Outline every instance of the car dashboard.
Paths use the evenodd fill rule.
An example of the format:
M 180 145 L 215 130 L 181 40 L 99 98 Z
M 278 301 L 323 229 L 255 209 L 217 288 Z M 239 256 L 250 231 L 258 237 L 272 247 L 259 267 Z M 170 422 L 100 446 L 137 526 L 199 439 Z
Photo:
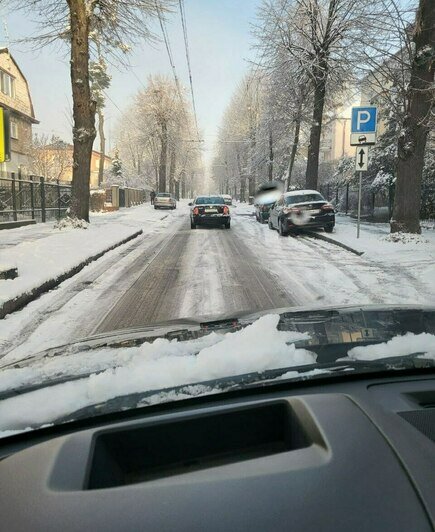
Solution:
M 411 374 L 323 379 L 320 384 L 313 380 L 300 383 L 282 383 L 150 407 L 115 415 L 97 417 L 84 423 L 74 422 L 4 439 L 0 443 L 1 529 L 6 530 L 145 530 L 222 531 L 226 530 L 377 531 L 425 531 L 434 529 L 435 501 L 435 375 L 428 369 L 426 374 Z

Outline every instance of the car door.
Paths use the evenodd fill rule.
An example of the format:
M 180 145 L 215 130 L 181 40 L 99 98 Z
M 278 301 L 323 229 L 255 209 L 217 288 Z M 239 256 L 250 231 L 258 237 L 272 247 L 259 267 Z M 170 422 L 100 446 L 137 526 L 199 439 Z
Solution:
M 278 221 L 283 204 L 283 196 L 281 196 L 277 202 L 275 204 L 271 212 L 272 220 L 272 225 L 276 228 L 278 228 Z

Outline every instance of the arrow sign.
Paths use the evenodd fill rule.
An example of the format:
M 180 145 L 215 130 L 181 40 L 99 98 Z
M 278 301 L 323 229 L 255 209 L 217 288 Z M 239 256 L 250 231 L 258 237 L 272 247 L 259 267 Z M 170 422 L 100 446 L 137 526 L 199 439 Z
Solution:
M 355 170 L 358 171 L 367 171 L 368 167 L 368 158 L 369 150 L 368 146 L 362 146 L 356 149 Z

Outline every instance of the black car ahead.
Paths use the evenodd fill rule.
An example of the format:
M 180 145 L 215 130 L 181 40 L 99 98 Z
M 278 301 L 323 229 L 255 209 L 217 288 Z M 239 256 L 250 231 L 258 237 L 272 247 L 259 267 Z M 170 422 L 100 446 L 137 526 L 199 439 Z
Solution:
M 255 216 L 257 221 L 261 223 L 265 223 L 269 220 L 270 211 L 272 208 L 274 204 L 274 202 L 268 202 L 270 203 L 256 204 L 255 207 Z
M 334 208 L 318 191 L 312 190 L 300 190 L 284 193 L 274 205 L 270 212 L 269 219 L 269 229 L 278 229 L 279 233 L 283 236 L 298 229 L 309 228 L 309 229 L 322 228 L 327 232 L 332 232 L 335 225 L 335 212 Z
M 198 196 L 193 203 L 189 204 L 191 207 L 190 215 L 191 229 L 195 229 L 199 225 L 219 225 L 229 229 L 231 221 L 229 206 L 225 204 L 224 198 L 221 196 Z

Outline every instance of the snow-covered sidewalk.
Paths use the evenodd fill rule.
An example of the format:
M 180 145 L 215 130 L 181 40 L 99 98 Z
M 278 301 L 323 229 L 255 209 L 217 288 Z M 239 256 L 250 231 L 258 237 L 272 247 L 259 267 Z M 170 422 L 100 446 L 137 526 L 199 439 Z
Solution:
M 18 278 L 11 280 L 0 280 L 0 308 L 7 302 L 33 291 L 45 283 L 59 277 L 95 256 L 124 241 L 140 231 L 146 234 L 153 230 L 154 226 L 161 221 L 170 218 L 175 211 L 154 210 L 149 203 L 111 213 L 91 214 L 91 222 L 86 230 L 69 228 L 58 230 L 53 223 L 36 225 L 2 231 L 0 238 L 0 263 L 2 267 L 18 267 Z M 180 207 L 185 208 L 184 202 Z

